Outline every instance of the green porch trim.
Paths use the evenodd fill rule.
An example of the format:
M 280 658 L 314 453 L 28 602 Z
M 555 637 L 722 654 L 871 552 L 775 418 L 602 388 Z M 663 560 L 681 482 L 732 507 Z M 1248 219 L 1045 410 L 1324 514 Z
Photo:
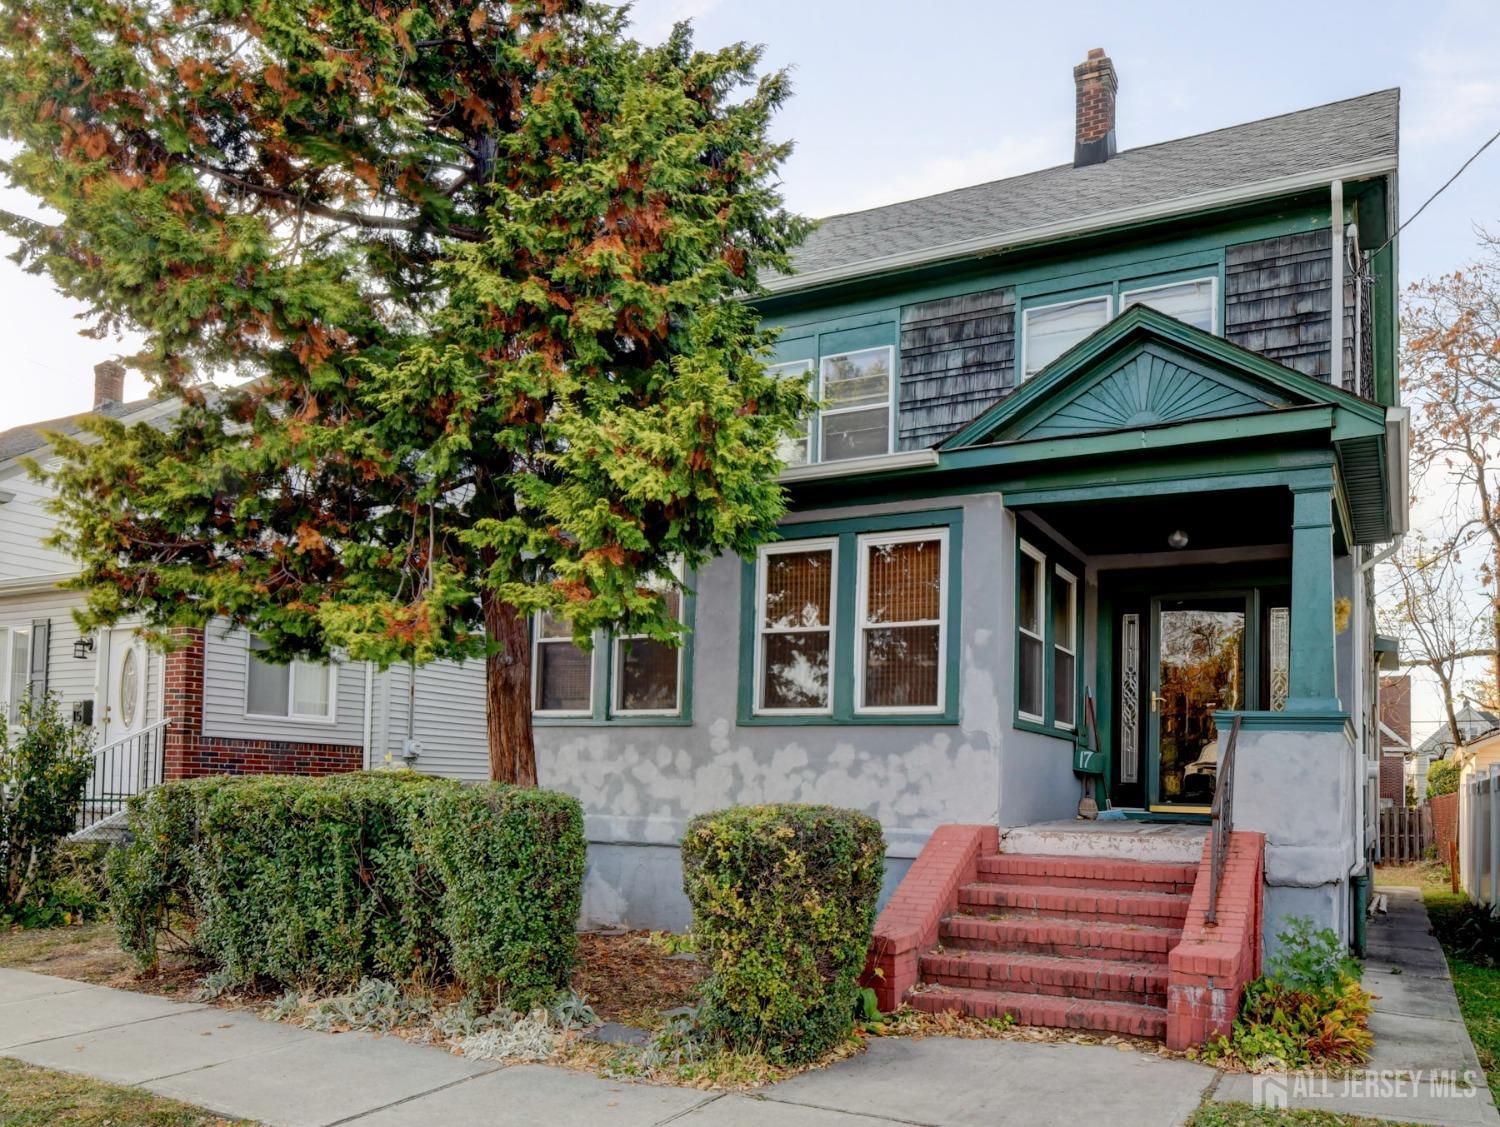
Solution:
M 784 522 L 778 529 L 777 542 L 832 538 L 838 541 L 834 592 L 834 626 L 831 639 L 831 713 L 822 715 L 763 715 L 755 713 L 755 655 L 760 613 L 756 603 L 758 558 L 742 562 L 738 689 L 738 724 L 749 726 L 944 726 L 958 723 L 962 645 L 963 509 L 937 508 L 846 519 Z M 858 538 L 864 534 L 946 528 L 948 543 L 943 699 L 941 712 L 863 714 L 856 710 L 854 696 L 858 559 Z
M 1353 739 L 1352 721 L 1348 713 L 1336 709 L 1310 712 L 1225 710 L 1216 712 L 1216 724 L 1227 737 L 1233 718 L 1240 717 L 1242 731 L 1312 732 L 1324 731 L 1343 731 Z
M 1291 643 L 1287 710 L 1296 712 L 1317 713 L 1339 710 L 1334 621 L 1334 534 L 1333 489 L 1311 486 L 1293 489 Z
M 694 628 L 696 613 L 696 594 L 686 589 L 682 596 L 682 620 L 685 627 L 681 645 L 681 678 L 679 688 L 679 708 L 676 713 L 659 715 L 617 714 L 612 713 L 614 633 L 608 630 L 596 633 L 590 654 L 591 684 L 591 716 L 564 716 L 532 713 L 533 728 L 644 727 L 690 727 L 693 723 Z

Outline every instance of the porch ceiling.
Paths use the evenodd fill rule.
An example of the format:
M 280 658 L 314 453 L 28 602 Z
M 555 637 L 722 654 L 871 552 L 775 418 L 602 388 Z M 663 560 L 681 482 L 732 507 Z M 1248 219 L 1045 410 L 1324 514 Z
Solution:
M 1292 494 L 1284 488 L 1264 488 L 1130 499 L 1040 506 L 1035 509 L 1036 515 L 1088 555 L 1141 554 L 1171 551 L 1167 537 L 1178 529 L 1188 534 L 1187 550 L 1194 551 L 1270 545 L 1289 545 L 1292 516 Z

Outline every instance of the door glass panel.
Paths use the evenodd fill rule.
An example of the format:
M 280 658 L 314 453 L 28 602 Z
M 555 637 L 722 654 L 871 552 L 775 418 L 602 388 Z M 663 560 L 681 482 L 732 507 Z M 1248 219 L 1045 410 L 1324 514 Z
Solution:
M 1163 602 L 1160 613 L 1159 686 L 1156 699 L 1158 746 L 1158 802 L 1207 807 L 1213 798 L 1217 757 L 1217 734 L 1213 716 L 1217 710 L 1243 708 L 1245 688 L 1245 616 L 1243 600 L 1222 599 Z

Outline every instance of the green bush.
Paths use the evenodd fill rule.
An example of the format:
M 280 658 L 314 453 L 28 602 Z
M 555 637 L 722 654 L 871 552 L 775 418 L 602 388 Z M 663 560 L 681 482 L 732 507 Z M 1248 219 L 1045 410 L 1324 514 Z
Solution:
M 565 987 L 575 951 L 585 844 L 581 809 L 575 799 L 546 791 L 493 785 L 469 786 L 410 773 L 380 773 L 312 778 L 278 776 L 215 778 L 167 784 L 136 800 L 132 812 L 133 845 L 117 850 L 110 863 L 110 898 L 122 946 L 149 968 L 164 930 L 176 927 L 224 981 L 345 989 L 368 977 L 402 981 L 455 979 L 471 991 L 524 1009 Z
M 761 1051 L 774 1062 L 797 1063 L 817 1058 L 851 1033 L 859 994 L 858 982 L 869 948 L 883 869 L 884 844 L 878 821 L 859 812 L 824 806 L 773 805 L 734 808 L 692 819 L 682 843 L 685 891 L 692 905 L 696 946 L 709 971 L 700 1014 L 706 1033 L 733 1049 Z
M 57 905 L 51 898 L 62 840 L 77 828 L 81 798 L 93 768 L 91 731 L 74 725 L 63 717 L 55 694 L 28 695 L 20 703 L 20 732 L 12 735 L 9 724 L 0 716 L 0 920 L 25 923 L 38 922 L 38 913 L 50 920 Z
M 1426 797 L 1429 799 L 1456 792 L 1458 787 L 1461 775 L 1461 764 L 1451 758 L 1434 762 L 1430 765 L 1427 774 L 1427 782 Z

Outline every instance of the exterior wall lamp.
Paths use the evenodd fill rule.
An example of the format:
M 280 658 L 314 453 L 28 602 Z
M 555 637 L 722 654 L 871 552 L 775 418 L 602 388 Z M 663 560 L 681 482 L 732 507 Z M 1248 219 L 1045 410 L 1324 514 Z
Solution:
M 91 635 L 78 638 L 73 644 L 72 651 L 74 659 L 85 660 L 96 648 L 95 638 Z

